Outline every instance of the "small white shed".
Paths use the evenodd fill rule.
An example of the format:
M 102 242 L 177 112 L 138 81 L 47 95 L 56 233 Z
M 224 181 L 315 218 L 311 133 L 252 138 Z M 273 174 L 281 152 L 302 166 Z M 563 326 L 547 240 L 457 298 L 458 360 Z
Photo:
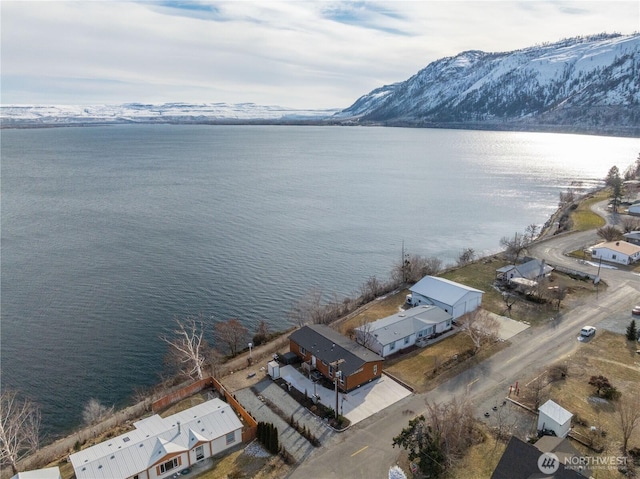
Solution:
M 280 366 L 278 362 L 274 360 L 275 361 L 270 361 L 268 364 L 268 375 L 274 380 L 280 378 Z
M 563 408 L 552 400 L 549 400 L 539 407 L 539 415 L 537 429 L 539 430 L 551 430 L 559 437 L 565 438 L 571 429 L 571 421 L 573 414 Z

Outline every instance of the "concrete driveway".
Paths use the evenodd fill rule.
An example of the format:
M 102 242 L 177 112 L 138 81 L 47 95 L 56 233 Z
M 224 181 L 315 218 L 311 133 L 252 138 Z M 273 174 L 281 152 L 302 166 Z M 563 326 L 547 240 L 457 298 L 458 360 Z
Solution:
M 371 416 L 410 395 L 410 391 L 383 373 L 382 377 L 345 394 L 338 392 L 338 407 L 340 414 L 346 417 L 353 425 Z M 281 377 L 302 393 L 306 391 L 309 396 L 316 394 L 320 397 L 319 402 L 336 410 L 336 397 L 335 390 L 325 388 L 319 384 L 315 384 L 292 366 L 285 366 L 280 369 Z
M 492 313 L 487 312 L 499 322 L 499 329 L 498 334 L 501 340 L 507 340 L 511 338 L 521 332 L 529 328 L 529 325 L 523 322 L 514 320 L 510 318 Z

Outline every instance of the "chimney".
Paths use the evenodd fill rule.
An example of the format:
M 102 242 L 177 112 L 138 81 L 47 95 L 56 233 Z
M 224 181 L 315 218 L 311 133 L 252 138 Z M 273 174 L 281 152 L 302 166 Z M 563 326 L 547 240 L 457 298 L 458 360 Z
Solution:
M 180 421 L 177 421 L 178 432 L 178 436 L 181 432 L 181 425 Z

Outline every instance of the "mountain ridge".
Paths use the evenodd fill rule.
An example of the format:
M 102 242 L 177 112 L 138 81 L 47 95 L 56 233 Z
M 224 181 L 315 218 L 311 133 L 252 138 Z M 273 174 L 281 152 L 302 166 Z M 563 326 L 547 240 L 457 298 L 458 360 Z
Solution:
M 361 97 L 348 108 L 335 115 L 334 119 L 353 124 L 376 124 L 388 126 L 409 126 L 491 128 L 512 130 L 543 129 L 575 130 L 584 132 L 616 130 L 638 135 L 640 122 L 640 35 L 599 34 L 587 37 L 576 37 L 510 52 L 490 53 L 472 50 L 434 61 L 407 80 L 378 88 Z
M 359 98 L 346 109 L 294 109 L 277 106 L 263 106 L 252 103 L 189 103 L 173 102 L 160 104 L 128 103 L 117 105 L 9 105 L 0 107 L 0 124 L 3 128 L 96 125 L 127 123 L 242 124 L 313 124 L 481 129 L 528 131 L 546 131 L 625 136 L 640 136 L 640 33 L 627 35 L 603 34 L 570 38 L 507 52 L 488 52 L 470 50 L 434 61 L 406 80 L 377 88 Z

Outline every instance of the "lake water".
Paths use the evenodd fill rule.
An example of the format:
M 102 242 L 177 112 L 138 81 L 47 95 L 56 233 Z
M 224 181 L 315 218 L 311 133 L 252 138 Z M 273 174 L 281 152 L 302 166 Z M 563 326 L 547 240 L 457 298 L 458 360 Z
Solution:
M 259 320 L 265 320 L 274 331 L 289 327 L 288 311 L 299 298 L 314 289 L 340 297 L 354 295 L 369 276 L 387 279 L 404 243 L 407 253 L 439 257 L 448 264 L 467 246 L 485 254 L 497 251 L 501 237 L 523 231 L 529 223 L 543 224 L 555 210 L 560 194 L 576 179 L 586 187 L 596 187 L 613 164 L 623 170 L 638 158 L 639 139 L 529 133 L 387 128 L 258 126 L 129 126 L 2 131 L 2 278 L 2 386 L 16 388 L 42 405 L 44 431 L 53 437 L 79 424 L 83 405 L 93 396 L 108 405 L 124 405 L 136 387 L 156 384 L 167 346 L 158 337 L 172 330 L 175 318 L 200 313 L 214 321 L 238 317 L 252 330 Z

